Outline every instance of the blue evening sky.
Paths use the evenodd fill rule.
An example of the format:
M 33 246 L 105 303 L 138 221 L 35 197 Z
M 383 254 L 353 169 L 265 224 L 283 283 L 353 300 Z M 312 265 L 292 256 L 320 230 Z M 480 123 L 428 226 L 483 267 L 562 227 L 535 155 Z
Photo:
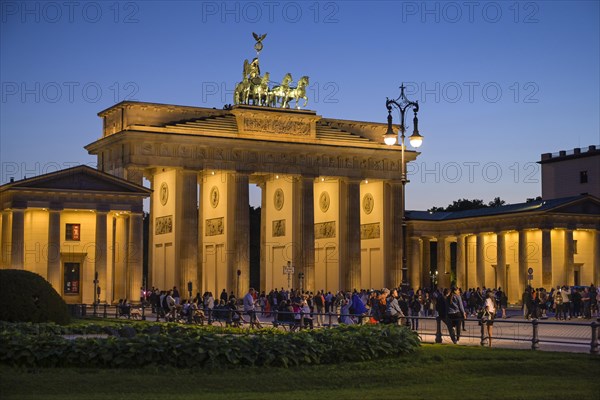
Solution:
M 420 130 L 425 139 L 417 162 L 409 166 L 408 209 L 422 209 L 446 205 L 459 198 L 480 198 L 487 202 L 498 196 L 512 204 L 541 194 L 539 160 L 541 154 L 600 144 L 600 1 L 397 1 L 258 1 L 254 2 L 190 1 L 55 1 L 1 1 L 0 76 L 1 86 L 0 119 L 0 183 L 83 163 L 94 165 L 94 159 L 82 148 L 101 136 L 101 122 L 96 113 L 120 101 L 130 99 L 142 101 L 221 108 L 232 101 L 231 91 L 242 75 L 243 60 L 254 56 L 252 32 L 268 33 L 261 56 L 261 70 L 277 82 L 289 71 L 296 80 L 303 75 L 311 76 L 309 107 L 324 117 L 386 122 L 385 98 L 398 96 L 400 83 L 405 82 L 410 99 L 420 100 Z M 258 189 L 251 189 L 251 204 L 260 205 Z

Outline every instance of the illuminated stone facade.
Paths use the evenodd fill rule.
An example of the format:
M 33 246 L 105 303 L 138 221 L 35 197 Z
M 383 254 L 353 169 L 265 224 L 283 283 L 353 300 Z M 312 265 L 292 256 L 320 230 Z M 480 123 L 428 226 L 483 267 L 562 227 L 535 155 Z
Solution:
M 138 300 L 142 283 L 142 265 L 143 259 L 142 236 L 143 229 L 142 200 L 150 195 L 150 190 L 86 166 L 80 166 L 0 186 L 0 227 L 1 268 L 24 269 L 38 274 L 47 279 L 68 303 L 92 303 L 94 299 L 94 275 L 98 273 L 99 300 L 111 303 L 124 298 Z
M 98 169 L 139 184 L 147 178 L 153 190 L 150 205 L 151 222 L 148 283 L 161 288 L 184 287 L 191 281 L 194 291 L 220 293 L 223 288 L 243 295 L 249 285 L 249 184 L 256 184 L 262 191 L 260 288 L 302 287 L 309 290 L 393 286 L 400 284 L 402 248 L 393 244 L 401 241 L 401 220 L 400 147 L 384 145 L 385 124 L 322 118 L 313 111 L 279 109 L 241 105 L 222 110 L 124 101 L 100 113 L 104 125 L 102 138 L 86 147 L 91 154 L 98 155 Z M 290 281 L 284 269 L 289 261 L 295 269 Z M 418 152 L 406 151 L 406 162 L 415 160 Z

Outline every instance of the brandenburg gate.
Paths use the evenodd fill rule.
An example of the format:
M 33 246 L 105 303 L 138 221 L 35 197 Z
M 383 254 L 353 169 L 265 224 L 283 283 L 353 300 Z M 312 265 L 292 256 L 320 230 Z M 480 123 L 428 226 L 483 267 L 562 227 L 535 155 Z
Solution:
M 401 181 L 400 146 L 386 146 L 383 141 L 387 124 L 327 118 L 305 109 L 307 76 L 300 78 L 295 87 L 290 73 L 276 86 L 267 72 L 261 76 L 258 58 L 264 37 L 255 34 L 257 57 L 244 63 L 242 80 L 236 87 L 233 105 L 218 109 L 127 101 L 115 105 L 99 113 L 103 121 L 102 138 L 86 146 L 89 153 L 97 156 L 98 169 L 141 185 L 146 177 L 153 191 L 150 201 L 149 268 L 148 285 L 164 288 L 175 286 L 184 291 L 190 281 L 195 291 L 220 293 L 223 288 L 244 293 L 250 283 L 249 248 L 249 184 L 261 188 L 260 290 L 288 287 L 288 275 L 283 271 L 288 262 L 296 269 L 292 287 L 297 287 L 299 275 L 305 277 L 301 284 L 305 290 L 329 290 L 391 287 L 400 285 L 402 260 Z M 419 153 L 406 150 L 406 162 L 414 161 Z M 410 274 L 409 281 L 415 288 L 420 285 L 420 277 Z

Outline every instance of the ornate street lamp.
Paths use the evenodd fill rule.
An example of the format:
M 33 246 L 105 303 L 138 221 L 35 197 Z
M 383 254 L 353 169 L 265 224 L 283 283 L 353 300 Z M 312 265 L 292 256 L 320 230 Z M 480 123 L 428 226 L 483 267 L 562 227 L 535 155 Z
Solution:
M 412 147 L 417 148 L 422 144 L 423 138 L 419 133 L 418 128 L 418 121 L 417 114 L 419 110 L 418 102 L 414 102 L 407 99 L 404 93 L 405 86 L 402 83 L 400 96 L 396 99 L 392 99 L 386 98 L 386 107 L 388 111 L 388 127 L 384 139 L 385 144 L 391 146 L 396 144 L 397 138 L 401 148 L 401 229 L 402 235 L 401 242 L 402 258 L 401 262 L 402 276 L 402 287 L 403 291 L 407 291 L 408 285 L 408 276 L 406 251 L 407 247 L 406 242 L 405 196 L 405 186 L 408 181 L 406 177 L 405 152 L 405 133 L 406 129 L 405 120 L 405 114 L 407 110 L 412 108 L 414 113 L 413 122 L 413 134 L 409 137 L 409 141 Z M 394 133 L 392 123 L 392 108 L 395 107 L 400 111 L 400 124 L 398 134 Z

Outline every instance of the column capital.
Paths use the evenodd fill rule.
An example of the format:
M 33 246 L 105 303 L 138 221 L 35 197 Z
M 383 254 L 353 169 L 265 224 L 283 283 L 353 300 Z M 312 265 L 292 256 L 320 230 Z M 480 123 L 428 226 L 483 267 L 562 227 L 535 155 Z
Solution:
M 62 203 L 54 202 L 49 202 L 48 209 L 50 211 L 61 211 L 64 209 L 64 205 Z
M 104 204 L 100 204 L 96 205 L 96 213 L 107 213 L 110 211 L 110 207 L 108 205 Z
M 340 179 L 342 180 L 348 184 L 360 184 L 364 179 L 364 178 L 346 177 L 344 177 Z

